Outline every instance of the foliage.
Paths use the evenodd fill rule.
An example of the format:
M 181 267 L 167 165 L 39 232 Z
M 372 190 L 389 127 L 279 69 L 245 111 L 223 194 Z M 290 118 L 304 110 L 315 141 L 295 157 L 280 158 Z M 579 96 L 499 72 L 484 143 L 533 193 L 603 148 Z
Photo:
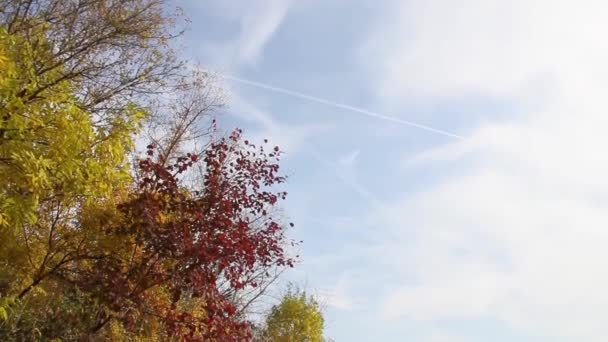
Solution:
M 75 260 L 89 241 L 87 232 L 80 229 L 74 220 L 81 208 L 91 203 L 110 201 L 115 191 L 128 185 L 131 179 L 126 156 L 133 144 L 133 137 L 145 113 L 131 104 L 121 112 L 109 113 L 107 125 L 95 126 L 94 117 L 82 109 L 69 81 L 61 81 L 32 97 L 32 92 L 37 92 L 37 86 L 57 77 L 61 67 L 40 75 L 34 71 L 41 67 L 36 63 L 50 52 L 51 46 L 45 43 L 44 31 L 30 32 L 30 38 L 37 37 L 35 44 L 0 27 L 0 49 L 4 58 L 0 81 L 0 207 L 0 239 L 3 247 L 0 251 L 0 297 L 10 300 L 23 297 L 42 281 Z M 20 318 L 22 328 L 35 311 L 25 310 L 23 302 L 13 308 L 2 307 L 3 316 L 8 316 L 12 309 L 24 311 Z M 40 301 L 41 305 L 52 298 L 40 290 L 30 302 L 30 308 Z M 32 322 L 45 317 L 39 314 Z M 7 319 L 6 326 L 15 322 Z
M 49 72 L 40 77 L 34 71 L 38 66 L 33 63 L 50 49 L 34 49 L 30 43 L 18 37 L 7 34 L 5 30 L 0 30 L 0 45 L 9 54 L 0 84 L 1 105 L 0 110 L 0 178 L 3 184 L 0 220 L 0 225 L 15 227 L 24 224 L 34 224 L 39 220 L 30 211 L 42 203 L 58 197 L 70 198 L 73 193 L 83 197 L 107 196 L 115 186 L 124 185 L 129 179 L 125 153 L 132 147 L 132 137 L 145 113 L 131 104 L 126 110 L 113 114 L 109 123 L 102 127 L 95 127 L 91 116 L 81 108 L 73 93 L 71 84 L 63 81 L 39 94 L 37 98 L 29 98 L 30 92 L 38 85 L 56 77 L 55 72 Z M 41 31 L 39 40 L 44 41 Z
M 81 107 L 101 116 L 109 109 L 116 110 L 124 109 L 135 97 L 139 103 L 148 95 L 155 95 L 167 90 L 163 87 L 172 83 L 179 83 L 179 72 L 183 65 L 176 58 L 169 44 L 172 38 L 181 33 L 173 27 L 179 23 L 179 13 L 172 9 L 166 0 L 3 0 L 0 3 L 0 23 L 4 25 L 9 34 L 17 35 L 37 49 L 39 40 L 39 32 L 44 31 L 45 44 L 53 48 L 37 58 L 34 72 L 37 77 L 44 78 L 43 82 L 34 83 L 28 96 L 34 98 L 45 90 L 63 81 L 70 81 L 76 87 Z
M 238 129 L 224 139 L 205 134 L 202 121 L 222 102 L 208 73 L 184 74 L 168 43 L 176 34 L 171 31 L 176 18 L 162 0 L 0 0 L 0 245 L 0 341 L 47 340 L 108 340 L 143 341 L 204 340 L 232 341 L 251 338 L 251 330 L 243 311 L 277 278 L 268 272 L 293 266 L 294 260 L 286 254 L 285 226 L 275 214 L 286 193 L 275 189 L 286 180 L 279 172 L 280 148 L 252 145 Z M 152 143 L 141 160 L 134 157 L 135 138 L 142 139 L 143 126 Z M 181 154 L 195 140 L 202 145 L 194 151 Z M 172 97 L 161 101 L 157 99 L 159 93 L 171 92 Z
M 307 296 L 306 292 L 295 290 L 291 287 L 278 305 L 273 306 L 270 312 L 266 318 L 266 327 L 265 336 L 269 341 L 278 342 L 292 342 L 301 341 L 320 342 L 324 341 L 323 336 L 324 319 L 319 307 L 318 302 L 311 296 Z
M 222 340 L 248 335 L 248 326 L 237 317 L 236 307 L 222 295 L 219 284 L 224 279 L 232 289 L 258 285 L 247 279 L 259 267 L 274 265 L 293 265 L 293 260 L 283 253 L 284 228 L 266 211 L 287 195 L 283 192 L 271 192 L 266 189 L 285 180 L 278 172 L 279 149 L 275 148 L 267 154 L 262 147 L 242 142 L 238 129 L 228 138 L 212 143 L 201 158 L 205 168 L 204 183 L 200 190 L 189 191 L 179 186 L 180 176 L 200 159 L 196 154 L 179 157 L 173 165 L 165 166 L 154 160 L 154 145 L 148 146 L 148 158 L 139 162 L 140 176 L 137 189 L 119 208 L 120 219 L 105 225 L 106 238 L 123 242 L 118 249 L 116 244 L 108 256 L 92 260 L 86 260 L 77 273 L 64 272 L 63 277 L 92 293 L 106 306 L 121 314 L 125 323 L 133 322 L 151 312 L 166 324 L 170 334 L 203 339 L 217 338 Z M 185 301 L 195 301 L 203 311 L 198 314 L 190 309 Z M 164 293 L 150 297 L 150 291 Z

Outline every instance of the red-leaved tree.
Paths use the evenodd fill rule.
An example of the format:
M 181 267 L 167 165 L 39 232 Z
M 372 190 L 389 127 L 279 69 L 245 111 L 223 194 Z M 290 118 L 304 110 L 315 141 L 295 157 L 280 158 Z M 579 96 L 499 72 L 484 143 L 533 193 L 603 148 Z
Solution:
M 224 294 L 223 286 L 238 289 L 257 286 L 252 275 L 261 270 L 276 266 L 291 267 L 295 261 L 283 250 L 287 242 L 284 225 L 270 213 L 279 200 L 285 199 L 287 192 L 272 190 L 277 185 L 285 181 L 285 177 L 279 174 L 279 159 L 281 152 L 277 146 L 267 152 L 263 146 L 256 146 L 241 138 L 241 130 L 236 130 L 228 137 L 212 143 L 201 155 L 191 154 L 176 158 L 171 165 L 162 164 L 155 159 L 155 146 L 148 145 L 147 158 L 139 161 L 139 181 L 129 198 L 118 207 L 119 218 L 112 221 L 104 230 L 107 240 L 114 244 L 111 253 L 88 259 L 86 267 L 80 267 L 77 274 L 66 273 L 65 277 L 78 285 L 115 314 L 100 311 L 90 333 L 95 333 L 114 318 L 128 325 L 138 324 L 148 316 L 164 324 L 168 335 L 185 340 L 241 340 L 250 336 L 249 325 L 238 315 L 234 304 Z M 186 187 L 181 183 L 183 176 L 196 163 L 200 163 L 203 170 L 202 184 Z

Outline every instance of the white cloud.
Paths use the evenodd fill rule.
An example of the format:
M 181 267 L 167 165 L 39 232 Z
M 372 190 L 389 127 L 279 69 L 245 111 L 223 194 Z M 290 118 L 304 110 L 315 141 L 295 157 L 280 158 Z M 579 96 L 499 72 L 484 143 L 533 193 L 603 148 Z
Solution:
M 347 184 L 355 184 L 355 187 L 365 189 L 364 192 L 369 192 L 364 186 L 360 184 L 357 174 L 357 169 L 360 150 L 356 149 L 338 157 L 336 163 L 334 164 L 334 168 L 339 177 Z
M 535 81 L 552 81 L 555 76 L 568 92 L 577 91 L 580 84 L 597 80 L 598 75 L 606 76 L 608 66 L 604 62 L 608 56 L 608 45 L 604 44 L 602 34 L 608 27 L 604 18 L 608 5 L 603 1 L 592 0 L 575 2 L 564 0 L 473 0 L 455 1 L 433 0 L 414 0 L 410 1 L 396 1 L 371 35 L 362 49 L 363 62 L 370 69 L 385 100 L 397 97 L 426 95 L 455 96 L 468 93 L 510 96 L 528 92 L 535 85 Z
M 605 201 L 598 201 L 595 189 L 585 191 L 559 173 L 564 170 L 532 172 L 503 153 L 493 149 L 494 157 L 486 157 L 483 167 L 475 168 L 463 176 L 450 177 L 446 182 L 400 202 L 380 213 L 399 238 L 384 249 L 396 261 L 392 267 L 404 276 L 415 277 L 416 284 L 401 286 L 386 298 L 383 311 L 387 318 L 409 317 L 420 320 L 430 320 L 442 318 L 496 318 L 511 324 L 514 328 L 541 334 L 570 336 L 588 340 L 608 335 L 603 319 L 608 313 L 608 272 L 603 271 L 608 255 L 608 206 Z M 413 247 L 403 247 L 414 239 Z
M 267 6 L 260 5 L 256 6 L 258 10 L 249 12 L 241 18 L 241 33 L 239 41 L 239 54 L 241 61 L 250 62 L 255 62 L 259 57 L 263 48 L 281 24 L 287 13 L 289 2 L 280 0 L 272 0 Z
M 342 167 L 348 168 L 352 168 L 355 167 L 358 159 L 359 158 L 360 150 L 356 149 L 355 149 L 337 159 L 338 160 L 338 164 Z
M 213 12 L 235 23 L 239 32 L 229 42 L 216 44 L 208 44 L 203 47 L 206 53 L 213 56 L 217 60 L 213 63 L 228 67 L 237 67 L 241 65 L 251 65 L 256 63 L 262 55 L 263 50 L 283 22 L 291 5 L 291 0 L 266 0 L 246 2 L 221 0 L 212 2 Z
M 423 342 L 463 342 L 467 341 L 466 339 L 461 336 L 452 334 L 450 333 L 438 332 L 434 332 L 429 335 L 424 337 L 422 341 Z
M 356 303 L 353 297 L 348 290 L 348 286 L 352 279 L 344 274 L 343 273 L 336 283 L 331 286 L 321 288 L 317 296 L 322 306 L 326 305 L 332 308 L 342 310 L 352 310 L 360 307 L 360 303 Z
M 482 124 L 467 139 L 425 152 L 403 163 L 406 168 L 430 167 L 442 169 L 442 174 L 436 183 L 417 193 L 403 194 L 399 200 L 375 213 L 376 220 L 388 227 L 391 238 L 382 248 L 383 257 L 404 281 L 385 297 L 381 312 L 389 320 L 407 318 L 424 321 L 448 318 L 496 318 L 521 332 L 589 341 L 603 341 L 608 334 L 604 317 L 608 316 L 608 273 L 608 154 L 603 148 L 608 145 L 608 107 L 604 100 L 608 85 L 608 43 L 603 35 L 608 29 L 608 22 L 603 18 L 608 9 L 608 3 L 601 1 L 502 1 L 488 0 L 442 1 L 415 0 L 396 4 L 392 11 L 394 17 L 371 35 L 367 47 L 376 47 L 376 80 L 381 100 L 394 103 L 403 101 L 404 94 L 432 99 L 472 94 L 504 97 L 523 105 L 510 121 Z M 536 81 L 551 80 L 551 84 L 538 87 Z M 550 90 L 540 96 L 542 88 Z

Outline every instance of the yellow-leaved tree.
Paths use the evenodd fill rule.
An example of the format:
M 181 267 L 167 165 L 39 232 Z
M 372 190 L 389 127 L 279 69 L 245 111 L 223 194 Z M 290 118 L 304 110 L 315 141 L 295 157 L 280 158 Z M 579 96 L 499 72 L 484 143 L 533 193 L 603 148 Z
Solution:
M 266 328 L 264 334 L 264 339 L 274 342 L 298 342 L 302 341 L 315 342 L 320 342 L 324 341 L 323 335 L 324 319 L 318 303 L 313 296 L 308 296 L 306 292 L 294 289 L 291 286 L 278 305 L 273 306 L 270 312 L 266 318 Z
M 95 123 L 95 116 L 83 109 L 78 99 L 72 82 L 61 79 L 63 68 L 58 66 L 44 73 L 37 72 L 54 61 L 49 56 L 53 49 L 46 41 L 44 24 L 32 26 L 26 38 L 8 33 L 5 27 L 0 27 L 0 58 L 3 66 L 0 70 L 0 190 L 0 295 L 0 320 L 9 320 L 7 307 L 17 299 L 22 298 L 43 281 L 49 280 L 46 289 L 42 287 L 27 301 L 32 305 L 37 302 L 49 304 L 54 294 L 48 295 L 48 291 L 53 289 L 52 278 L 56 271 L 85 256 L 80 252 L 91 244 L 90 233 L 75 224 L 76 216 L 92 203 L 98 205 L 115 200 L 117 189 L 125 188 L 131 181 L 127 152 L 133 147 L 133 135 L 138 129 L 145 114 L 133 104 L 117 112 L 107 112 L 103 126 Z M 54 84 L 41 90 L 40 85 Z M 23 334 L 22 338 L 28 339 L 33 337 Z M 28 317 L 18 317 L 23 322 Z

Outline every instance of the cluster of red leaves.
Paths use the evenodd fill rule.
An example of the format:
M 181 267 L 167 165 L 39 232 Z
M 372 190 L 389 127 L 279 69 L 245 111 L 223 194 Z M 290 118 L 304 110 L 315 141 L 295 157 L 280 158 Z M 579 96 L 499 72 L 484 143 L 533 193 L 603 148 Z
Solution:
M 120 205 L 119 209 L 123 216 L 120 225 L 108 229 L 108 233 L 130 241 L 128 253 L 99 260 L 87 278 L 87 286 L 95 291 L 113 309 L 122 312 L 136 312 L 138 317 L 150 309 L 165 322 L 171 334 L 186 340 L 204 339 L 241 340 L 249 336 L 249 326 L 237 317 L 235 306 L 222 296 L 218 283 L 222 281 L 235 289 L 257 285 L 247 280 L 257 270 L 275 265 L 292 267 L 294 260 L 286 255 L 283 248 L 285 244 L 284 226 L 268 212 L 281 199 L 285 199 L 287 193 L 270 191 L 274 185 L 284 182 L 286 178 L 279 174 L 279 148 L 275 147 L 269 152 L 241 139 L 241 131 L 237 130 L 228 137 L 215 142 L 201 155 L 190 154 L 177 158 L 173 164 L 166 166 L 155 161 L 155 146 L 149 145 L 147 158 L 139 161 L 140 179 L 137 189 L 129 201 Z M 186 190 L 181 184 L 180 176 L 198 162 L 203 164 L 203 184 L 197 189 Z M 178 302 L 185 292 L 204 301 L 204 318 L 196 318 L 188 312 L 180 312 Z M 146 299 L 146 292 L 160 285 L 170 294 L 172 304 L 151 306 Z

